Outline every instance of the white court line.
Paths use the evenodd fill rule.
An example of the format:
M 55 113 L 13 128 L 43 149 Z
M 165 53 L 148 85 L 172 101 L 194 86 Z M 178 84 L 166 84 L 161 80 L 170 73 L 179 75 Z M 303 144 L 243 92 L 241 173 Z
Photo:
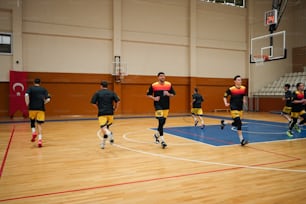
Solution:
M 215 165 L 225 166 L 241 168 L 252 169 L 258 170 L 273 171 L 289 172 L 302 173 L 306 173 L 306 170 L 302 169 L 301 170 L 291 169 L 273 168 L 267 167 L 263 167 L 246 165 L 242 165 L 226 163 L 217 162 L 213 162 L 202 160 L 189 159 L 181 157 L 170 156 L 162 154 L 160 154 L 149 152 L 144 151 L 131 148 L 121 145 L 117 144 L 113 144 L 113 146 L 115 146 L 121 149 L 123 149 L 134 152 L 152 156 L 157 157 L 168 159 L 176 160 L 181 161 L 185 161 L 189 162 L 206 164 Z M 97 135 L 101 140 L 102 138 L 99 133 L 100 130 L 98 130 Z M 134 132 L 129 132 L 129 134 L 135 133 L 141 131 L 136 131 Z M 124 138 L 127 133 L 126 133 L 122 135 Z M 135 141 L 130 139 L 129 139 L 131 141 Z
M 299 170 L 289 169 L 275 168 L 263 167 L 244 165 L 240 165 L 224 163 L 216 162 L 212 162 L 200 160 L 189 159 L 180 157 L 170 156 L 162 154 L 153 153 L 135 149 L 130 148 L 122 145 L 116 144 L 113 145 L 115 146 L 122 149 L 148 155 L 157 157 L 175 160 L 191 162 L 196 163 L 209 164 L 213 165 L 217 165 L 233 167 L 251 169 L 261 170 L 272 171 L 293 172 L 300 173 L 306 173 L 306 170 Z

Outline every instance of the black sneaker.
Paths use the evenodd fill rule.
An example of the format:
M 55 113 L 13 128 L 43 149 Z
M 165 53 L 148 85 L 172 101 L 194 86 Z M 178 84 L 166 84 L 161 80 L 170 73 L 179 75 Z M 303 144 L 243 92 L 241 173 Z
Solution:
M 156 134 L 154 134 L 155 143 L 158 144 L 160 142 L 158 138 L 160 137 Z
M 225 120 L 221 120 L 221 127 L 220 125 L 221 130 L 223 130 L 225 126 L 224 121 Z
M 201 129 L 204 129 L 205 127 L 204 123 L 201 127 Z
M 165 142 L 161 142 L 161 145 L 163 149 L 167 147 L 167 144 Z
M 114 142 L 114 140 L 112 132 L 111 131 L 110 140 L 110 141 L 111 146 Z
M 249 143 L 248 142 L 248 141 L 244 139 L 241 141 L 241 146 L 243 146 Z

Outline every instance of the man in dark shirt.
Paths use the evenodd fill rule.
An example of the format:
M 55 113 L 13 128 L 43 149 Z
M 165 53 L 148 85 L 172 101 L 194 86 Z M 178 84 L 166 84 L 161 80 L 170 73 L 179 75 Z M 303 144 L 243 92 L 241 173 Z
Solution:
M 47 90 L 43 87 L 40 86 L 41 81 L 38 78 L 34 80 L 34 86 L 32 86 L 26 91 L 25 96 L 25 100 L 27 107 L 28 105 L 29 113 L 30 123 L 32 131 L 32 137 L 31 142 L 34 142 L 37 136 L 38 136 L 38 147 L 42 147 L 42 124 L 44 123 L 45 119 L 45 104 L 49 102 L 50 102 L 50 97 Z M 37 127 L 38 133 L 36 131 L 35 122 L 37 123 Z
M 114 91 L 108 90 L 108 84 L 106 81 L 102 81 L 101 84 L 101 90 L 97 91 L 92 97 L 91 102 L 94 106 L 98 108 L 98 119 L 101 130 L 103 134 L 103 140 L 101 144 L 101 148 L 104 149 L 107 138 L 110 138 L 110 143 L 113 144 L 114 142 L 113 135 L 111 131 L 109 129 L 110 125 L 112 125 L 114 117 L 114 111 L 116 111 L 120 102 L 120 99 Z
M 288 137 L 293 137 L 293 132 L 292 134 L 293 127 L 299 134 L 301 131 L 301 130 L 297 124 L 302 125 L 305 123 L 306 119 L 306 114 L 305 107 L 304 107 L 306 102 L 304 90 L 305 85 L 302 83 L 300 82 L 296 84 L 296 88 L 297 90 L 293 92 L 292 97 L 292 105 L 291 116 L 292 120 L 289 125 L 289 129 L 286 133 Z M 299 117 L 303 118 L 298 124 L 298 119 Z
M 197 126 L 200 119 L 201 123 L 201 129 L 203 129 L 205 127 L 203 118 L 201 117 L 203 116 L 202 103 L 204 101 L 203 96 L 199 93 L 197 88 L 194 88 L 194 94 L 192 96 L 192 106 L 191 113 L 194 120 L 194 125 Z
M 226 107 L 230 107 L 231 116 L 233 120 L 232 125 L 233 126 L 237 128 L 237 133 L 240 140 L 240 144 L 243 146 L 247 144 L 249 142 L 243 137 L 242 132 L 242 121 L 241 121 L 243 110 L 243 105 L 246 104 L 246 97 L 245 97 L 247 93 L 246 87 L 242 85 L 242 81 L 241 77 L 238 75 L 234 77 L 234 83 L 235 85 L 227 89 L 225 93 L 223 98 L 224 104 Z M 224 129 L 224 127 L 226 123 L 224 120 L 221 120 L 221 129 Z M 228 99 L 227 99 L 230 95 L 230 103 L 228 103 Z
M 158 126 L 157 131 L 154 135 L 155 141 L 158 145 L 159 141 L 159 137 L 161 140 L 161 145 L 164 149 L 167 145 L 164 138 L 163 133 L 163 128 L 166 122 L 167 117 L 169 112 L 170 104 L 170 97 L 172 97 L 176 94 L 170 82 L 166 81 L 165 80 L 165 73 L 160 71 L 157 75 L 159 81 L 152 83 L 147 92 L 147 96 L 153 100 L 154 101 L 155 115 L 155 116 L 158 121 Z
M 286 118 L 289 122 L 291 121 L 291 117 L 290 114 L 291 116 L 292 104 L 292 94 L 290 90 L 289 91 L 290 87 L 290 84 L 285 84 L 284 86 L 284 90 L 285 92 L 283 97 L 282 100 L 285 101 L 285 105 L 282 110 L 281 115 Z

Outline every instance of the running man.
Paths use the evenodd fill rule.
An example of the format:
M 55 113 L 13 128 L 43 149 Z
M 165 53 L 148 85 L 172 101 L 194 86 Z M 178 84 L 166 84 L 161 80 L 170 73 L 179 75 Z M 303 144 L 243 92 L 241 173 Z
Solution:
M 243 105 L 247 103 L 246 96 L 247 92 L 246 87 L 242 85 L 242 80 L 239 74 L 234 77 L 234 86 L 228 88 L 224 94 L 223 100 L 226 107 L 230 107 L 230 111 L 233 121 L 231 125 L 237 128 L 237 134 L 239 138 L 241 146 L 248 144 L 248 141 L 243 137 L 242 130 L 242 120 L 241 122 L 243 111 Z M 221 120 L 221 129 L 223 130 L 226 124 L 230 124 L 230 122 L 226 122 L 223 120 Z M 230 103 L 228 103 L 228 98 L 230 95 Z
M 284 95 L 282 99 L 284 102 L 285 100 L 285 105 L 282 110 L 281 115 L 285 118 L 290 122 L 291 121 L 291 117 L 290 114 L 291 116 L 292 104 L 292 94 L 290 90 L 289 91 L 290 87 L 290 84 L 285 84 L 284 87 Z
M 298 84 L 297 82 L 296 88 L 297 90 L 293 92 L 292 97 L 292 107 L 291 116 L 292 120 L 289 125 L 289 129 L 286 133 L 288 137 L 293 137 L 293 132 L 292 134 L 293 127 L 299 134 L 301 131 L 301 130 L 297 124 L 297 123 L 300 125 L 304 124 L 306 119 L 306 112 L 304 106 L 306 102 L 305 96 L 304 93 L 304 84 L 300 82 Z M 298 118 L 300 117 L 304 118 L 298 123 Z
M 30 122 L 30 126 L 32 131 L 32 137 L 31 142 L 35 142 L 37 135 L 38 137 L 38 147 L 42 147 L 42 124 L 44 123 L 45 119 L 45 104 L 47 104 L 51 100 L 47 90 L 44 87 L 40 86 L 41 80 L 38 78 L 34 80 L 34 85 L 28 88 L 25 94 L 25 102 L 28 107 L 29 113 Z M 36 123 L 37 125 L 37 132 L 36 129 Z
M 109 137 L 110 141 L 110 145 L 114 143 L 114 140 L 113 135 L 109 128 L 112 124 L 114 119 L 114 113 L 117 109 L 119 105 L 120 101 L 120 99 L 115 92 L 112 91 L 108 89 L 108 84 L 105 80 L 100 83 L 100 90 L 95 93 L 92 97 L 91 102 L 98 110 L 98 119 L 101 130 L 103 134 L 103 140 L 100 145 L 101 149 L 104 149 L 106 141 Z
M 163 134 L 163 128 L 166 122 L 167 117 L 169 112 L 170 104 L 170 97 L 171 97 L 175 96 L 175 92 L 170 82 L 166 81 L 165 82 L 166 77 L 164 72 L 160 72 L 157 74 L 158 80 L 159 81 L 152 83 L 147 92 L 147 96 L 153 100 L 154 101 L 155 115 L 156 119 L 158 120 L 158 124 L 157 131 L 154 135 L 155 141 L 158 145 L 159 141 L 160 143 L 159 139 L 161 139 L 161 143 L 162 148 L 168 147 L 167 146 Z
M 200 119 L 201 123 L 201 129 L 204 129 L 205 125 L 204 124 L 203 116 L 202 103 L 204 100 L 203 96 L 199 93 L 197 88 L 194 88 L 194 92 L 192 96 L 192 106 L 191 113 L 194 120 L 194 126 L 197 126 Z

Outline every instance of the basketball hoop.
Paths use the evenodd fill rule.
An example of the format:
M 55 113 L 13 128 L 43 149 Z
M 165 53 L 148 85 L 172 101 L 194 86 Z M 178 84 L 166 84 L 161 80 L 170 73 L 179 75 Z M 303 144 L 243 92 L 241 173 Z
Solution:
M 253 61 L 257 64 L 255 65 L 263 65 L 264 62 L 269 61 L 269 56 L 267 55 L 254 55 L 253 57 Z

